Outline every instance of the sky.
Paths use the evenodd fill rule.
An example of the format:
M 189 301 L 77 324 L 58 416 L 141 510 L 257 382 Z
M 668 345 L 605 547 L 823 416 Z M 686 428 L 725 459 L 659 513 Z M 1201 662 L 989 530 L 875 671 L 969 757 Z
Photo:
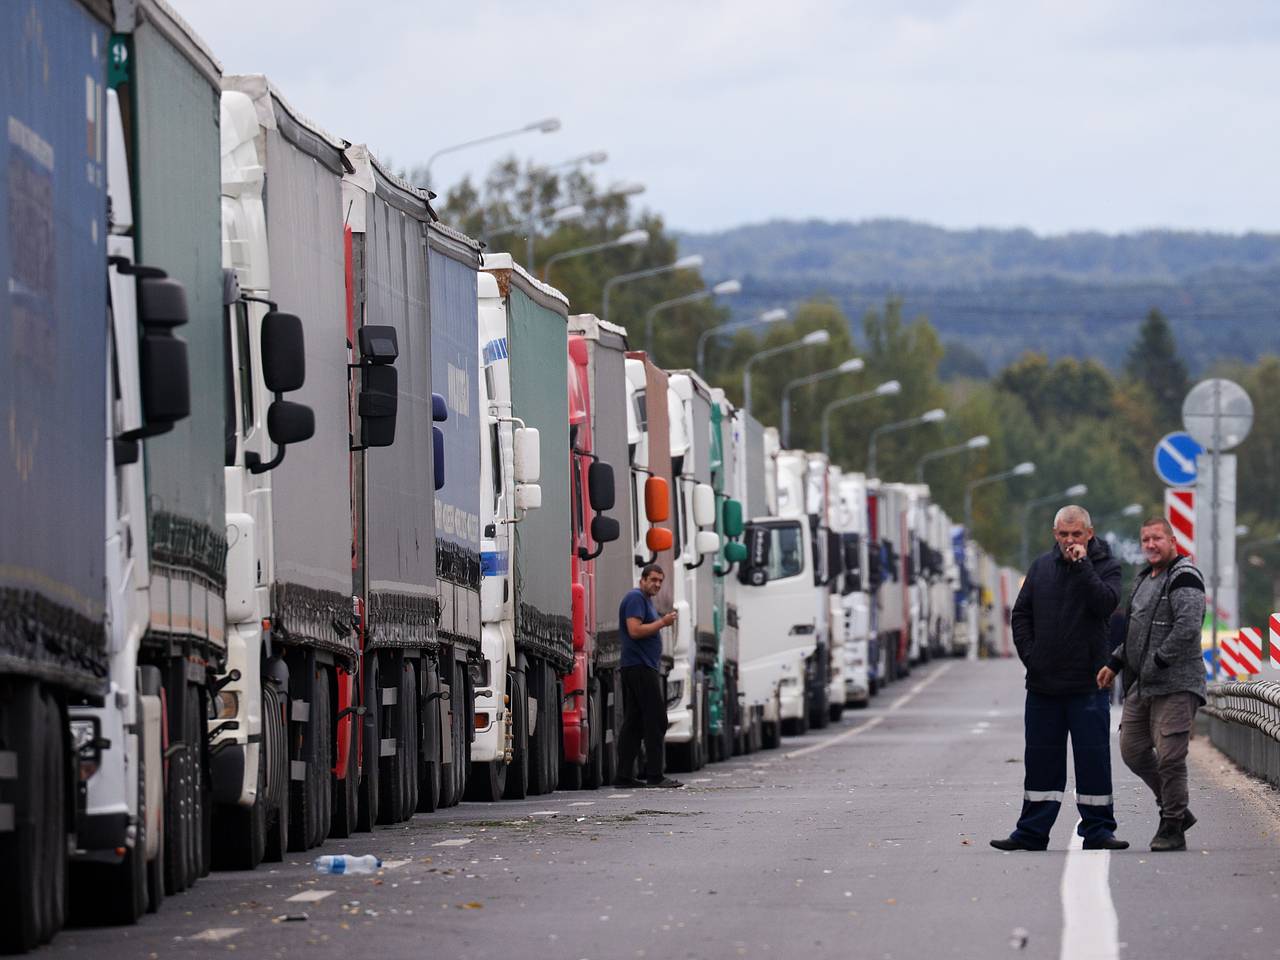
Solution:
M 951 227 L 1025 227 L 1041 233 L 1169 228 L 1235 232 L 1280 230 L 1280 3 L 1267 0 L 914 0 L 854 3 L 814 0 L 648 0 L 643 3 L 542 0 L 537 3 L 419 0 L 169 0 L 209 45 L 228 73 L 266 73 L 296 109 L 325 128 L 407 169 L 438 149 L 554 116 L 563 124 L 556 134 L 533 133 L 444 156 L 432 167 L 436 190 L 511 153 L 549 164 L 600 149 L 610 153 L 599 179 L 645 183 L 640 202 L 681 231 L 715 230 L 779 218 L 841 220 L 899 217 Z

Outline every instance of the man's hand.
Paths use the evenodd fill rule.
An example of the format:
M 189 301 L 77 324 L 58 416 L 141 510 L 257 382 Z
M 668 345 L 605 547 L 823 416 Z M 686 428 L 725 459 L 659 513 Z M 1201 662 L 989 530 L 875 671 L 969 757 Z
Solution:
M 1083 544 L 1071 544 L 1066 549 L 1065 554 L 1068 560 L 1074 563 L 1083 560 L 1087 555 L 1087 546 Z
M 1117 674 L 1108 666 L 1103 666 L 1099 671 L 1096 678 L 1097 686 L 1101 689 L 1110 689 Z
M 673 610 L 659 618 L 659 622 L 662 627 L 668 627 L 674 624 L 676 620 L 676 612 Z

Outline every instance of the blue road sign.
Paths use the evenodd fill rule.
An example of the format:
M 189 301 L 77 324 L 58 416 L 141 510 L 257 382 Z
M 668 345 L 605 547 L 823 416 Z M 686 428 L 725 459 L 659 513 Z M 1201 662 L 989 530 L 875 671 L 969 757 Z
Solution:
M 1186 432 L 1179 431 L 1168 434 L 1159 441 L 1155 449 L 1153 459 L 1155 471 L 1163 482 L 1172 486 L 1186 486 L 1194 484 L 1197 475 L 1196 458 L 1203 451 L 1203 447 Z

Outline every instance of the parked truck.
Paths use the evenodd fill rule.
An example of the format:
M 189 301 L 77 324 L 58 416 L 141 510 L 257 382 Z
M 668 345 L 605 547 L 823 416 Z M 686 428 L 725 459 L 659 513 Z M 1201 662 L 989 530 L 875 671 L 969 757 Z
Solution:
M 574 476 L 573 491 L 575 517 L 571 561 L 575 604 L 582 596 L 583 616 L 575 615 L 575 654 L 562 711 L 565 771 L 561 781 L 591 789 L 613 782 L 617 774 L 617 744 L 622 718 L 622 697 L 620 669 L 621 640 L 618 610 L 622 598 L 635 582 L 630 547 L 605 547 L 633 528 L 628 445 L 628 403 L 625 368 L 626 330 L 587 314 L 569 317 L 570 437 Z M 574 410 L 575 382 L 582 415 Z
M 489 254 L 479 277 L 480 386 L 486 438 L 482 445 L 482 622 L 487 684 L 479 690 L 474 707 L 476 737 L 471 760 L 489 778 L 485 798 L 519 798 L 556 789 L 562 753 L 561 678 L 574 668 L 573 610 L 568 545 L 572 528 L 569 491 L 567 301 L 558 291 L 534 279 L 506 254 Z
M 860 473 L 842 473 L 837 482 L 834 528 L 840 539 L 844 570 L 839 589 L 840 616 L 844 626 L 844 704 L 853 707 L 866 707 L 873 692 L 872 681 L 873 638 L 871 628 L 871 569 L 868 530 L 867 490 L 865 476 Z

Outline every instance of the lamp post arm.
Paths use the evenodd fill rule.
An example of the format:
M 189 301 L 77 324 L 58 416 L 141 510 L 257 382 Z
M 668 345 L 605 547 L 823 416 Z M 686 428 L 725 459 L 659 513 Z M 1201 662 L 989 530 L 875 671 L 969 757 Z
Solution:
M 876 389 L 833 401 L 824 408 L 822 416 L 822 445 L 824 454 L 830 457 L 830 416 L 836 409 L 864 401 L 877 395 Z
M 440 157 L 458 151 L 531 131 L 530 126 L 519 128 L 485 136 L 449 146 L 436 151 L 429 156 L 425 165 L 425 174 L 428 186 L 431 186 L 430 172 L 433 164 Z
M 711 296 L 713 292 L 708 288 L 688 294 L 662 301 L 649 308 L 645 317 L 645 337 L 646 351 L 652 360 L 655 355 L 653 348 L 653 324 L 656 314 L 661 311 L 672 307 L 705 299 Z
M 924 468 L 926 463 L 930 461 L 963 452 L 972 448 L 966 443 L 953 446 L 930 452 L 923 455 L 917 465 L 916 476 L 917 474 L 917 482 L 922 484 L 925 482 Z
M 621 283 L 653 276 L 675 269 L 675 264 L 669 264 L 661 266 L 649 268 L 624 274 L 617 275 L 606 280 L 603 288 L 602 299 L 602 319 L 608 321 L 610 299 L 610 295 L 613 288 Z

